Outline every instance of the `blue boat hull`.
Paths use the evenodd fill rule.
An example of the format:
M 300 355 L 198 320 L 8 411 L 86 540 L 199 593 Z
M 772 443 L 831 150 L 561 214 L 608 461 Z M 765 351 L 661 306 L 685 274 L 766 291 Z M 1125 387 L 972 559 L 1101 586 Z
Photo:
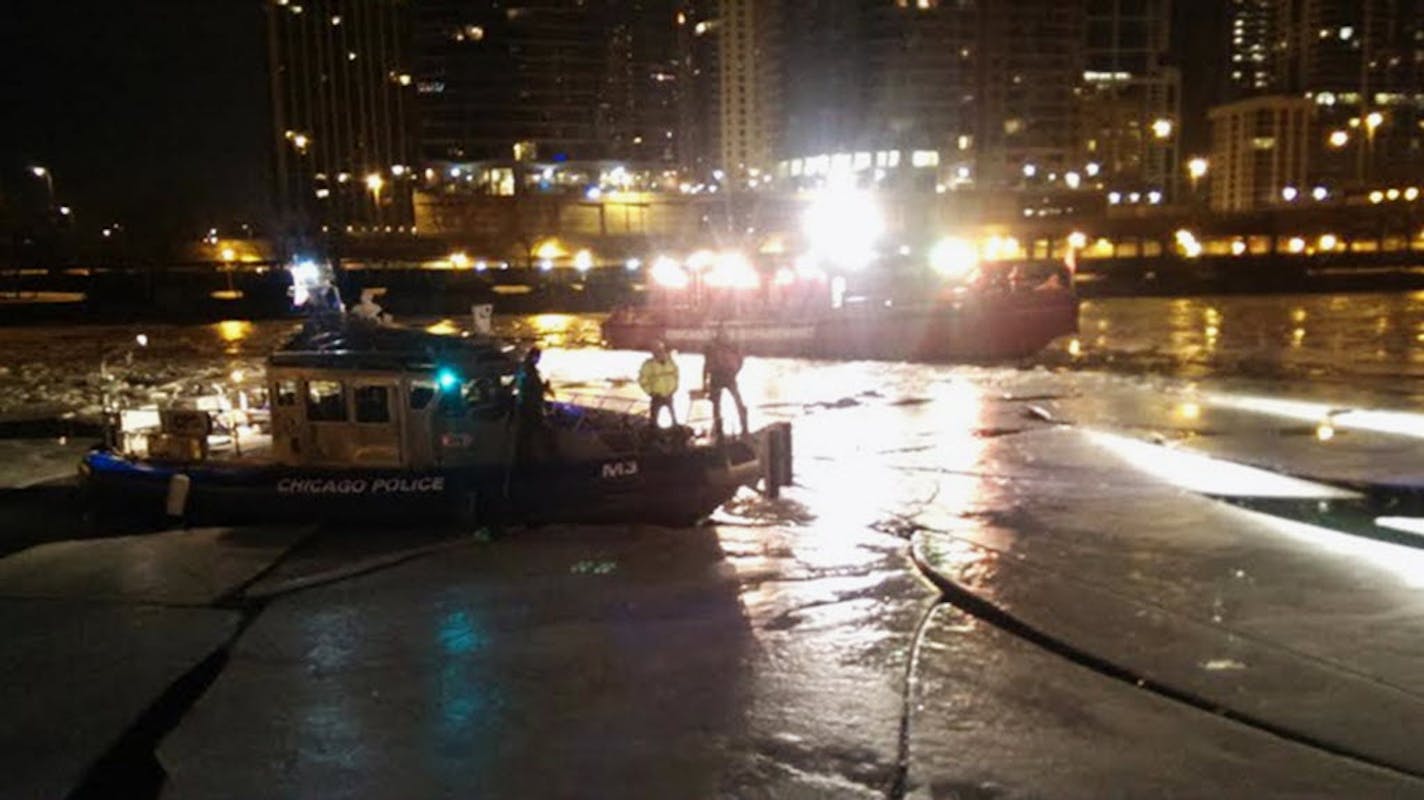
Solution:
M 453 520 L 472 525 L 519 523 L 644 523 L 683 526 L 706 517 L 760 474 L 756 451 L 740 440 L 720 446 L 599 461 L 534 463 L 513 467 L 467 467 L 417 471 L 384 469 L 307 469 L 271 466 L 172 465 L 137 461 L 100 449 L 86 454 L 81 467 L 86 501 L 98 512 L 146 517 L 166 515 L 173 511 L 192 523 L 211 524 L 344 520 L 391 523 L 421 520 Z M 186 491 L 175 492 L 175 483 L 186 483 Z

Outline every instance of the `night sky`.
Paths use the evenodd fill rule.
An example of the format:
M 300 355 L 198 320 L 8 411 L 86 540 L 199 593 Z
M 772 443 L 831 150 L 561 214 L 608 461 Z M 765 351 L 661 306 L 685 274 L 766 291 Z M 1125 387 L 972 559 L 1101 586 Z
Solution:
M 162 238 L 195 235 L 213 225 L 228 229 L 238 221 L 262 224 L 269 218 L 270 138 L 263 3 L 252 0 L 0 0 L 0 121 L 0 181 L 25 181 L 24 166 L 42 163 L 54 172 L 58 202 L 74 207 L 82 231 L 119 221 L 135 234 Z M 1189 151 L 1205 147 L 1204 111 L 1220 84 L 1218 49 L 1211 18 L 1222 13 L 1223 0 L 1177 2 L 1175 49 L 1200 56 L 1179 61 L 1184 68 L 1185 142 Z
M 135 234 L 163 235 L 266 218 L 270 166 L 263 4 L 240 0 L 3 0 L 0 19 L 0 160 L 8 182 L 27 164 L 43 164 L 53 171 L 58 202 L 73 206 L 81 230 L 120 220 Z

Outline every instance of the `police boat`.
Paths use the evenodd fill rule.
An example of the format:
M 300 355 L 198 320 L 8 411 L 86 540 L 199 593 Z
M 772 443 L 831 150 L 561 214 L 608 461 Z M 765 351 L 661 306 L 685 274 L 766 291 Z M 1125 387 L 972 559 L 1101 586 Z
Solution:
M 122 411 L 107 444 L 86 454 L 79 469 L 87 499 L 99 511 L 162 515 L 206 524 L 340 519 L 397 521 L 443 518 L 473 525 L 535 523 L 646 523 L 686 527 L 706 517 L 743 487 L 763 482 L 771 494 L 790 480 L 790 429 L 784 422 L 737 439 L 700 439 L 688 428 L 653 429 L 631 401 L 549 402 L 537 420 L 516 413 L 514 348 L 493 338 L 438 335 L 344 316 L 321 325 L 310 324 L 267 360 L 265 398 L 244 409 L 231 402 L 188 402 L 168 407 Z

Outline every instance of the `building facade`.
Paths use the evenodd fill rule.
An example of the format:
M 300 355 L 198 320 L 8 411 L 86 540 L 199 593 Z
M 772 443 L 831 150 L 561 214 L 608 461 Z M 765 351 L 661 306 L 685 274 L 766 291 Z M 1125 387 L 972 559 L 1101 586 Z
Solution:
M 1171 38 L 1171 0 L 1087 0 L 1085 68 L 1083 86 L 1084 150 L 1088 159 L 1096 164 L 1103 187 L 1122 196 L 1175 197 L 1180 180 L 1181 102 L 1181 72 L 1167 62 Z
M 1220 212 L 1248 212 L 1295 203 L 1308 188 L 1310 142 L 1314 128 L 1312 120 L 1314 105 L 1309 99 L 1281 94 L 1247 99 L 1215 108 L 1210 113 L 1213 141 L 1212 154 L 1211 209 Z
M 407 4 L 398 0 L 274 0 L 266 5 L 278 207 L 289 229 L 296 234 L 341 229 L 370 232 L 407 232 L 412 224 L 411 185 L 416 158 L 411 121 L 414 86 L 409 69 Z
M 1234 98 L 1272 93 L 1282 87 L 1285 77 L 1283 73 L 1284 63 L 1283 55 L 1288 41 L 1289 21 L 1286 16 L 1287 6 L 1278 0 L 1231 0 L 1229 15 L 1230 61 L 1229 84 Z
M 782 131 L 779 124 L 782 93 L 782 76 L 780 58 L 780 3 L 776 0 L 721 0 L 718 24 L 719 57 L 720 141 L 722 169 L 738 178 L 754 170 L 759 172 L 770 167 Z
M 708 181 L 721 161 L 721 120 L 720 21 L 718 0 L 685 0 L 677 10 L 678 76 L 677 119 L 678 159 L 681 166 L 698 181 Z
M 607 102 L 609 55 L 625 43 L 626 31 L 612 41 L 600 6 L 559 0 L 530 0 L 514 6 L 492 0 L 425 0 L 415 5 L 415 72 L 419 95 L 421 154 L 430 159 L 510 159 L 519 144 L 521 158 L 603 158 L 611 152 L 611 110 Z
M 1417 0 L 1234 0 L 1232 22 L 1232 81 L 1238 97 L 1276 93 L 1308 98 L 1316 105 L 1316 127 L 1311 136 L 1313 181 L 1325 188 L 1327 196 L 1366 191 L 1390 177 L 1405 175 L 1416 178 L 1424 174 L 1424 68 L 1424 4 Z
M 976 4 L 980 15 L 978 134 L 974 143 L 978 156 L 978 183 L 990 186 L 1012 185 L 1021 180 L 1038 181 L 1044 176 L 1065 174 L 1080 165 L 1080 85 L 1085 63 L 1085 10 L 1082 3 L 1065 3 L 1058 0 L 1019 0 L 1015 2 Z

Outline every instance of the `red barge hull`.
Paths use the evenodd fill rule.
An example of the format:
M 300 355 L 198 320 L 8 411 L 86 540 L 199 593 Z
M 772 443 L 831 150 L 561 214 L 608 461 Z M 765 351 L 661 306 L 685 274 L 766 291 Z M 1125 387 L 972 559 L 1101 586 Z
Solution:
M 838 359 L 856 359 L 943 362 L 981 362 L 1015 360 L 1036 354 L 1056 338 L 1078 332 L 1078 302 L 1071 290 L 1041 290 L 993 296 L 970 294 L 954 300 L 916 307 L 849 306 L 809 316 L 784 315 L 767 318 L 732 317 L 718 318 L 689 309 L 626 308 L 615 311 L 603 325 L 604 342 L 613 349 L 648 350 L 659 340 L 678 350 L 701 351 L 719 329 L 748 355 Z

